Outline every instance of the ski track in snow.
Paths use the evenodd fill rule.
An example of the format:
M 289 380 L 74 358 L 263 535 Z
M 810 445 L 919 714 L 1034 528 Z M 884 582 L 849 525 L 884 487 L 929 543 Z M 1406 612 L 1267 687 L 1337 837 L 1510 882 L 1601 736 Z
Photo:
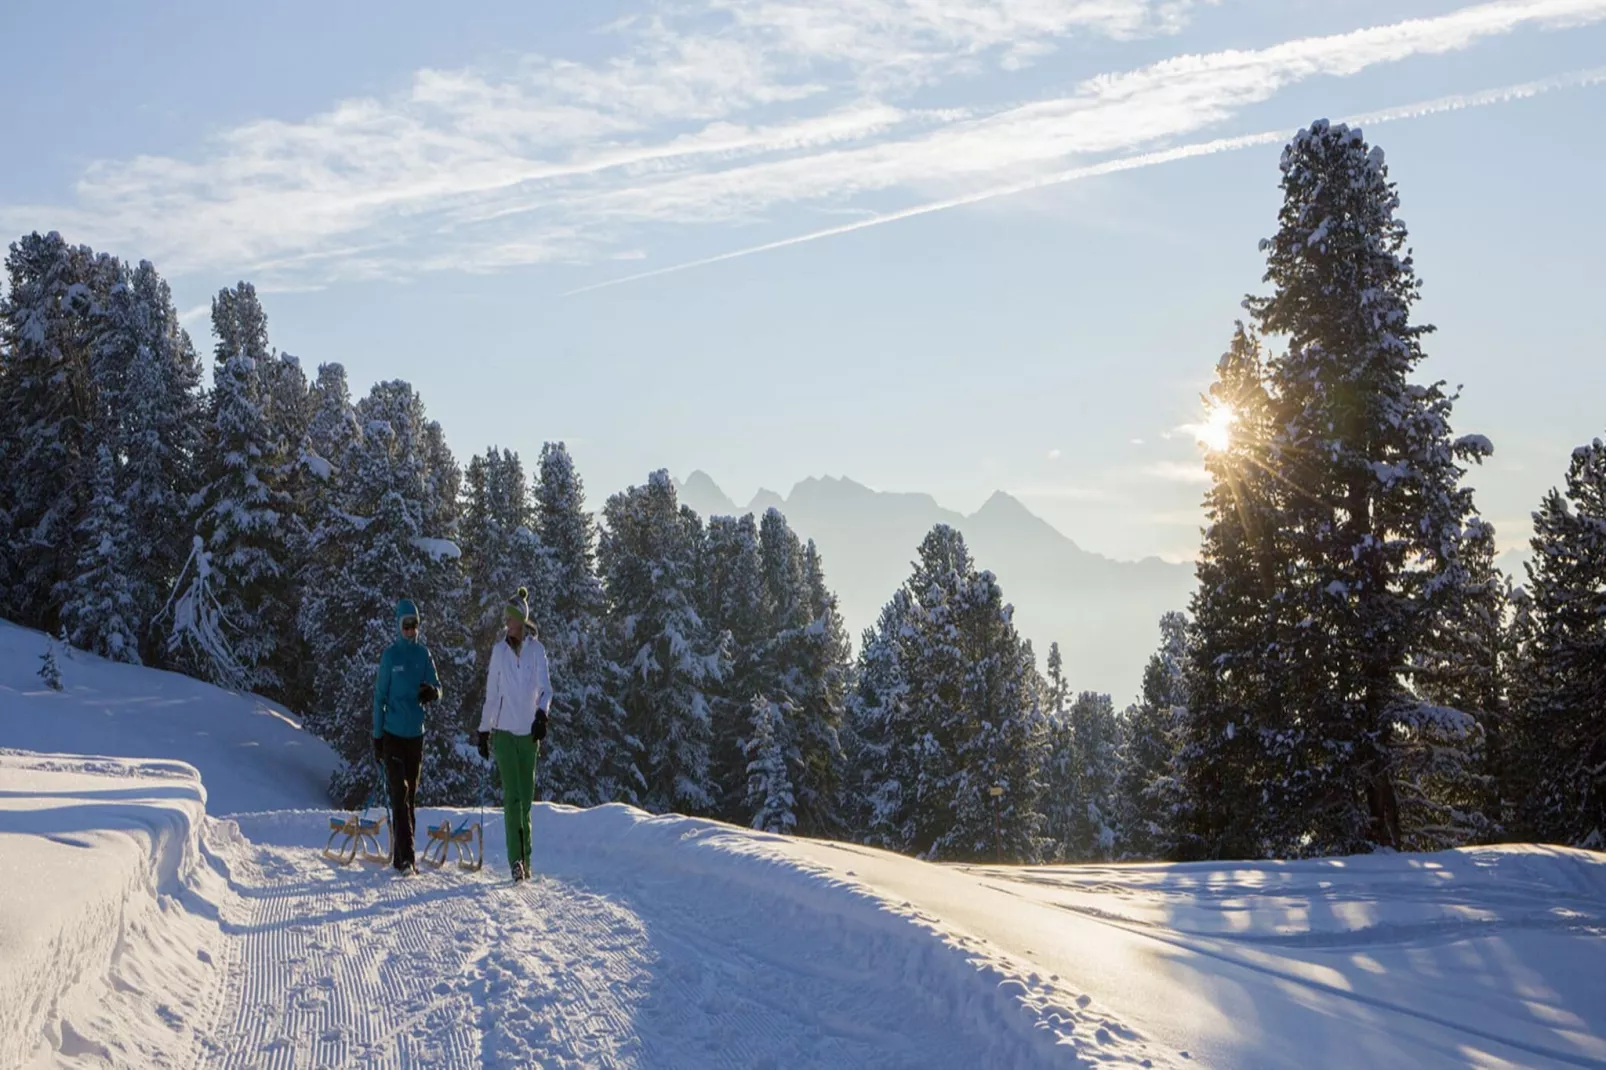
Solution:
M 968 1034 L 916 978 L 891 977 L 872 962 L 870 949 L 823 927 L 817 941 L 802 940 L 762 897 L 708 896 L 672 877 L 600 871 L 608 890 L 592 890 L 581 873 L 543 874 L 518 886 L 495 874 L 496 854 L 478 874 L 444 869 L 405 879 L 374 866 L 335 867 L 305 847 L 262 845 L 240 837 L 213 852 L 237 895 L 223 911 L 223 930 L 236 944 L 205 1067 L 271 1070 L 330 1065 L 464 1067 L 728 1067 L 995 1065 L 994 1037 Z M 1059 1065 L 1078 1065 L 1068 1050 Z

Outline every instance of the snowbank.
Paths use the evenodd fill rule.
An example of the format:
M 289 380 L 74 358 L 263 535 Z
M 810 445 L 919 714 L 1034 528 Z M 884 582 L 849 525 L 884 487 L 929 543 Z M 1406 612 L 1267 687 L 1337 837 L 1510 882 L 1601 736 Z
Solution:
M 1277 862 L 1025 867 L 936 867 L 858 846 L 798 841 L 794 852 L 860 879 L 886 896 L 903 897 L 986 946 L 1075 986 L 1088 1004 L 1172 1051 L 1186 1051 L 1197 1064 L 1248 1070 L 1279 1067 L 1606 1067 L 1606 855 L 1533 845 Z
M 175 759 L 200 769 L 208 788 L 208 810 L 215 814 L 283 807 L 315 807 L 327 803 L 327 785 L 338 758 L 328 746 L 305 731 L 286 711 L 259 697 L 229 692 L 178 674 L 119 664 L 57 645 L 56 658 L 65 690 L 53 692 L 39 677 L 40 657 L 51 643 L 44 634 L 0 621 L 0 747 L 55 753 L 109 754 L 132 758 Z
M 80 1065 L 82 1060 L 119 1066 L 194 1065 L 204 1044 L 220 978 L 217 908 L 200 889 L 222 890 L 201 859 L 205 795 L 195 768 L 181 763 L 0 752 L 0 963 L 0 1067 Z

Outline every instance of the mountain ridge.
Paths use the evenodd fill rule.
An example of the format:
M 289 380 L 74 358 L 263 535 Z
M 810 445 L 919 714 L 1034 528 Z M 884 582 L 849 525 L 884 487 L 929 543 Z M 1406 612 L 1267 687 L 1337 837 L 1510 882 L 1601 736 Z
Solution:
M 1109 693 L 1120 704 L 1136 697 L 1147 658 L 1158 644 L 1158 619 L 1165 610 L 1186 609 L 1194 583 L 1192 567 L 1152 557 L 1122 561 L 1084 548 L 1009 493 L 998 490 L 970 515 L 944 507 L 925 492 L 880 492 L 847 477 L 811 476 L 797 482 L 786 497 L 762 488 L 745 508 L 737 503 L 701 468 L 674 483 L 683 503 L 702 516 L 759 514 L 776 507 L 801 537 L 814 539 L 824 560 L 828 582 L 837 593 L 846 626 L 855 639 L 874 622 L 881 608 L 908 575 L 921 540 L 935 524 L 946 523 L 963 534 L 978 568 L 993 571 L 1015 611 L 1015 623 L 1041 660 L 1052 642 L 1059 642 L 1072 687 Z

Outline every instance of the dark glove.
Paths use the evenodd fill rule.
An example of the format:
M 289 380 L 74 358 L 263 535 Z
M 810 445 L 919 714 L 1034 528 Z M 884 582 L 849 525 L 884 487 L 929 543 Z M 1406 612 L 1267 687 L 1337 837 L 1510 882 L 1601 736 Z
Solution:
M 481 731 L 477 733 L 477 749 L 482 759 L 490 759 L 490 733 L 485 731 Z
M 438 688 L 431 684 L 427 683 L 422 683 L 419 688 L 418 693 L 418 700 L 420 704 L 427 705 L 439 700 L 440 694 Z
M 382 764 L 384 760 L 383 745 L 383 737 L 373 737 L 373 752 L 375 760 Z
M 548 716 L 547 711 L 538 709 L 536 713 L 531 733 L 532 739 L 538 741 L 542 740 L 547 736 L 548 722 Z

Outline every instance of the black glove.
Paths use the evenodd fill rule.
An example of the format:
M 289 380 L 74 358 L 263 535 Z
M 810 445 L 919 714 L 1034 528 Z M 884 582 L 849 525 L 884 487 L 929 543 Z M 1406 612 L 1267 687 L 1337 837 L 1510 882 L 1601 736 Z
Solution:
M 481 731 L 477 733 L 477 749 L 482 759 L 490 759 L 490 733 L 485 731 Z
M 437 687 L 426 682 L 421 684 L 418 691 L 418 700 L 420 704 L 425 705 L 438 701 L 440 697 L 440 693 Z
M 382 764 L 384 760 L 383 745 L 383 737 L 373 737 L 373 753 L 376 761 Z
M 542 740 L 547 736 L 548 722 L 548 715 L 546 710 L 537 709 L 531 733 L 532 739 L 536 741 Z

